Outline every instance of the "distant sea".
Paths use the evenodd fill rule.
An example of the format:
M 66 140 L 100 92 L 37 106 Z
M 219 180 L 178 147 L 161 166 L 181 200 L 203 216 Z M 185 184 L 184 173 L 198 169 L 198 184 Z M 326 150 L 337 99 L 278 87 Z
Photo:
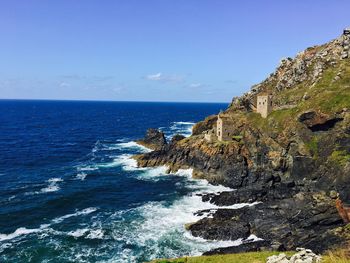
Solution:
M 215 206 L 201 201 L 198 193 L 225 190 L 225 187 L 209 185 L 205 180 L 191 180 L 191 170 L 180 170 L 177 174 L 165 175 L 166 167 L 150 168 L 137 168 L 134 160 L 129 157 L 135 154 L 147 152 L 146 148 L 136 145 L 135 140 L 143 137 L 147 129 L 151 127 L 161 129 L 169 139 L 177 133 L 189 136 L 194 123 L 227 107 L 227 104 L 186 103 L 97 102 L 49 101 L 32 101 L 0 100 L 0 262 L 141 262 L 155 258 L 174 257 L 185 255 L 198 255 L 205 251 L 219 247 L 231 245 L 235 242 L 215 242 L 192 237 L 184 228 L 184 224 L 199 220 L 193 213 L 200 209 L 216 208 Z

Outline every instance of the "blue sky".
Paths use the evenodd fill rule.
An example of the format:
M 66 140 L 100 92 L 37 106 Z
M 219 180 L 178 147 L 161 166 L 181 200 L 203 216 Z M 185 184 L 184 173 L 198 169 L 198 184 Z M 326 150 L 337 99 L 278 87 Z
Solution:
M 134 101 L 193 101 L 226 102 L 248 90 L 250 86 L 261 81 L 273 71 L 282 57 L 292 56 L 309 46 L 326 42 L 340 35 L 343 28 L 350 25 L 349 13 L 350 0 L 306 0 L 302 1 L 262 0 L 146 0 L 9 0 L 0 0 L 0 98 L 47 99 L 125 100 Z

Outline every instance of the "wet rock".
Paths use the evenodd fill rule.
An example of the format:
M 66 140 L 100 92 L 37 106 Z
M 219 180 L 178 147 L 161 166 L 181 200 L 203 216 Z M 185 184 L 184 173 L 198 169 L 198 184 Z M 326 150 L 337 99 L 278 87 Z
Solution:
M 212 240 L 235 240 L 239 238 L 246 238 L 250 235 L 253 234 L 271 243 L 279 242 L 279 248 L 282 249 L 290 250 L 300 246 L 306 246 L 320 253 L 333 244 L 340 242 L 341 238 L 333 234 L 329 229 L 338 227 L 342 225 L 342 220 L 339 215 L 335 206 L 334 199 L 332 199 L 324 193 L 315 192 L 317 193 L 299 193 L 289 198 L 278 200 L 268 201 L 252 206 L 248 206 L 238 209 L 219 209 L 210 213 L 210 218 L 204 218 L 192 224 L 188 229 L 194 236 L 198 236 Z M 220 194 L 226 194 L 226 192 Z
M 240 245 L 236 246 L 227 247 L 219 248 L 203 253 L 203 255 L 207 255 L 224 254 L 230 254 L 248 252 L 253 252 L 265 250 L 270 248 L 270 243 L 266 241 L 262 240 L 263 241 L 258 241 L 254 242 L 244 243 Z

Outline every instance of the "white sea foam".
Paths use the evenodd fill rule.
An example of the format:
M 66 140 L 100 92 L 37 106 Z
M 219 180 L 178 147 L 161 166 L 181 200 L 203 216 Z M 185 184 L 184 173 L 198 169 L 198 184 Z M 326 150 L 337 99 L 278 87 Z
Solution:
M 118 149 L 129 149 L 138 150 L 138 151 L 143 153 L 148 152 L 152 151 L 151 150 L 144 146 L 140 145 L 134 141 L 129 141 L 131 142 L 127 142 L 115 144 L 115 147 Z
M 160 167 L 150 168 L 138 168 L 139 171 L 143 171 L 142 172 L 138 174 L 137 178 L 141 180 L 151 180 L 156 181 L 165 176 L 167 176 L 169 175 L 165 173 L 168 169 L 168 167 L 166 166 L 158 166 Z
M 81 181 L 85 180 L 85 179 L 87 175 L 87 173 L 81 172 L 82 173 L 78 173 L 76 177 L 76 179 L 83 180 Z
M 181 122 L 174 122 L 175 124 L 184 125 L 193 125 L 196 123 L 192 122 L 183 122 L 179 121 Z
M 86 215 L 94 212 L 97 211 L 98 208 L 94 207 L 90 207 L 76 212 L 74 213 L 69 214 L 53 219 L 52 222 L 56 224 L 59 223 L 60 223 L 64 220 L 69 218 L 82 215 Z
M 44 187 L 38 191 L 30 192 L 25 193 L 24 195 L 33 195 L 46 193 L 55 192 L 61 189 L 60 188 L 58 184 L 58 183 L 63 182 L 63 179 L 61 178 L 49 178 L 51 179 L 47 180 L 48 185 L 45 187 Z
M 97 229 L 93 230 L 90 230 L 88 236 L 87 234 L 86 238 L 91 239 L 103 239 L 104 235 L 104 231 L 101 229 Z
M 0 234 L 0 242 L 10 240 L 18 237 L 21 236 L 40 232 L 46 229 L 51 225 L 47 224 L 44 224 L 46 225 L 42 225 L 38 228 L 30 229 L 24 228 L 26 227 L 21 227 L 17 229 L 12 233 L 8 234 Z
M 97 142 L 96 142 L 94 148 L 93 146 L 92 152 L 95 153 L 99 151 L 104 151 L 123 150 L 134 150 L 141 153 L 148 152 L 151 150 L 139 144 L 138 143 L 134 141 L 113 143 L 103 143 L 99 141 Z
M 193 211 L 211 208 L 211 204 L 202 202 L 200 197 L 194 195 L 189 197 L 185 197 L 177 201 L 172 205 L 168 206 L 162 203 L 150 203 L 136 209 L 134 209 L 144 217 L 144 222 L 133 222 L 129 224 L 123 229 L 114 230 L 113 235 L 115 239 L 127 243 L 136 244 L 142 248 L 147 249 L 150 254 L 150 259 L 161 257 L 175 257 L 184 255 L 175 248 L 180 247 L 185 250 L 182 253 L 193 255 L 199 255 L 204 252 L 215 248 L 240 245 L 243 239 L 232 241 L 223 241 L 207 240 L 200 238 L 193 237 L 190 233 L 185 230 L 184 225 L 198 220 L 204 216 L 197 216 L 193 214 Z M 124 251 L 124 257 L 131 256 L 134 251 Z M 131 224 L 133 229 L 130 229 Z
M 134 155 L 128 154 L 121 154 L 110 163 L 110 165 L 115 166 L 122 166 L 123 170 L 129 171 L 136 170 L 137 168 L 137 161 L 131 157 Z
M 5 241 L 6 241 L 17 238 L 17 237 L 24 236 L 29 234 L 38 233 L 46 231 L 51 231 L 55 232 L 54 230 L 49 227 L 53 225 L 60 223 L 66 219 L 77 216 L 90 214 L 91 213 L 97 211 L 98 208 L 94 207 L 90 207 L 85 209 L 84 209 L 71 214 L 69 214 L 53 219 L 50 223 L 46 224 L 43 224 L 38 228 L 29 229 L 25 227 L 21 227 L 16 229 L 13 233 L 7 234 L 1 234 L 0 232 L 0 242 Z M 101 234 L 97 234 L 100 232 L 93 232 L 92 236 L 97 236 L 97 237 Z M 72 236 L 74 233 L 72 232 L 71 232 Z M 75 234 L 78 235 L 77 231 Z
M 59 190 L 60 188 L 58 184 L 56 184 L 63 181 L 63 179 L 61 178 L 52 178 L 47 181 L 49 184 L 48 186 L 43 188 L 38 192 L 35 193 L 44 193 L 55 192 Z
M 83 229 L 76 229 L 78 230 L 68 232 L 67 235 L 75 237 L 81 237 L 85 235 L 85 234 L 90 230 L 85 228 Z
M 118 218 L 111 218 L 111 221 L 118 221 L 118 227 L 112 229 L 112 234 L 113 238 L 127 244 L 137 244 L 142 252 L 146 247 L 151 259 L 162 257 L 178 257 L 186 254 L 195 255 L 199 255 L 206 251 L 220 247 L 235 246 L 239 245 L 245 240 L 241 239 L 233 241 L 223 241 L 207 240 L 200 238 L 193 237 L 190 233 L 186 231 L 184 225 L 188 223 L 195 222 L 209 214 L 194 215 L 194 212 L 201 210 L 208 210 L 214 213 L 218 208 L 222 208 L 208 202 L 202 202 L 202 197 L 197 195 L 204 192 L 215 192 L 218 190 L 228 190 L 229 188 L 211 185 L 204 180 L 195 180 L 191 179 L 192 169 L 184 169 L 178 171 L 175 175 L 182 176 L 186 176 L 191 181 L 193 190 L 192 195 L 183 197 L 170 205 L 163 202 L 151 202 L 137 208 L 117 213 L 112 215 Z M 137 256 L 133 250 L 124 250 L 117 258 L 128 258 L 132 256 Z M 124 214 L 136 214 L 131 218 L 136 218 L 131 222 L 123 222 Z M 237 205 L 224 207 L 233 209 L 255 204 L 235 204 Z M 155 169 L 154 172 L 157 176 L 162 176 L 163 171 Z M 150 171 L 146 170 L 144 176 L 149 176 Z M 140 221 L 138 214 L 144 219 Z M 128 262 L 126 260 L 120 262 Z
M 192 133 L 192 128 L 195 123 L 193 122 L 185 122 L 179 121 L 181 122 L 173 122 L 171 126 L 170 125 L 170 129 L 173 133 L 168 137 L 171 137 L 176 134 L 181 134 L 187 137 L 191 135 Z
M 80 171 L 93 171 L 98 169 L 98 168 L 93 166 L 87 165 L 89 166 L 81 166 L 77 167 L 77 170 Z

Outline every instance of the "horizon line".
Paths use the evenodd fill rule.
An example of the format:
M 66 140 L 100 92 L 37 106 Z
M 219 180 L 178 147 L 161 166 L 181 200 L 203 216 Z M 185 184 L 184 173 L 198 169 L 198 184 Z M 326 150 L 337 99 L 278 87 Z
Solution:
M 221 102 L 193 101 L 150 101 L 134 100 L 136 101 L 130 100 L 108 100 L 78 99 L 37 99 L 17 98 L 0 98 L 0 101 L 55 101 L 60 102 L 58 101 L 67 102 L 124 102 L 143 103 L 141 102 L 148 103 L 190 103 L 217 104 L 228 104 L 231 102 Z

